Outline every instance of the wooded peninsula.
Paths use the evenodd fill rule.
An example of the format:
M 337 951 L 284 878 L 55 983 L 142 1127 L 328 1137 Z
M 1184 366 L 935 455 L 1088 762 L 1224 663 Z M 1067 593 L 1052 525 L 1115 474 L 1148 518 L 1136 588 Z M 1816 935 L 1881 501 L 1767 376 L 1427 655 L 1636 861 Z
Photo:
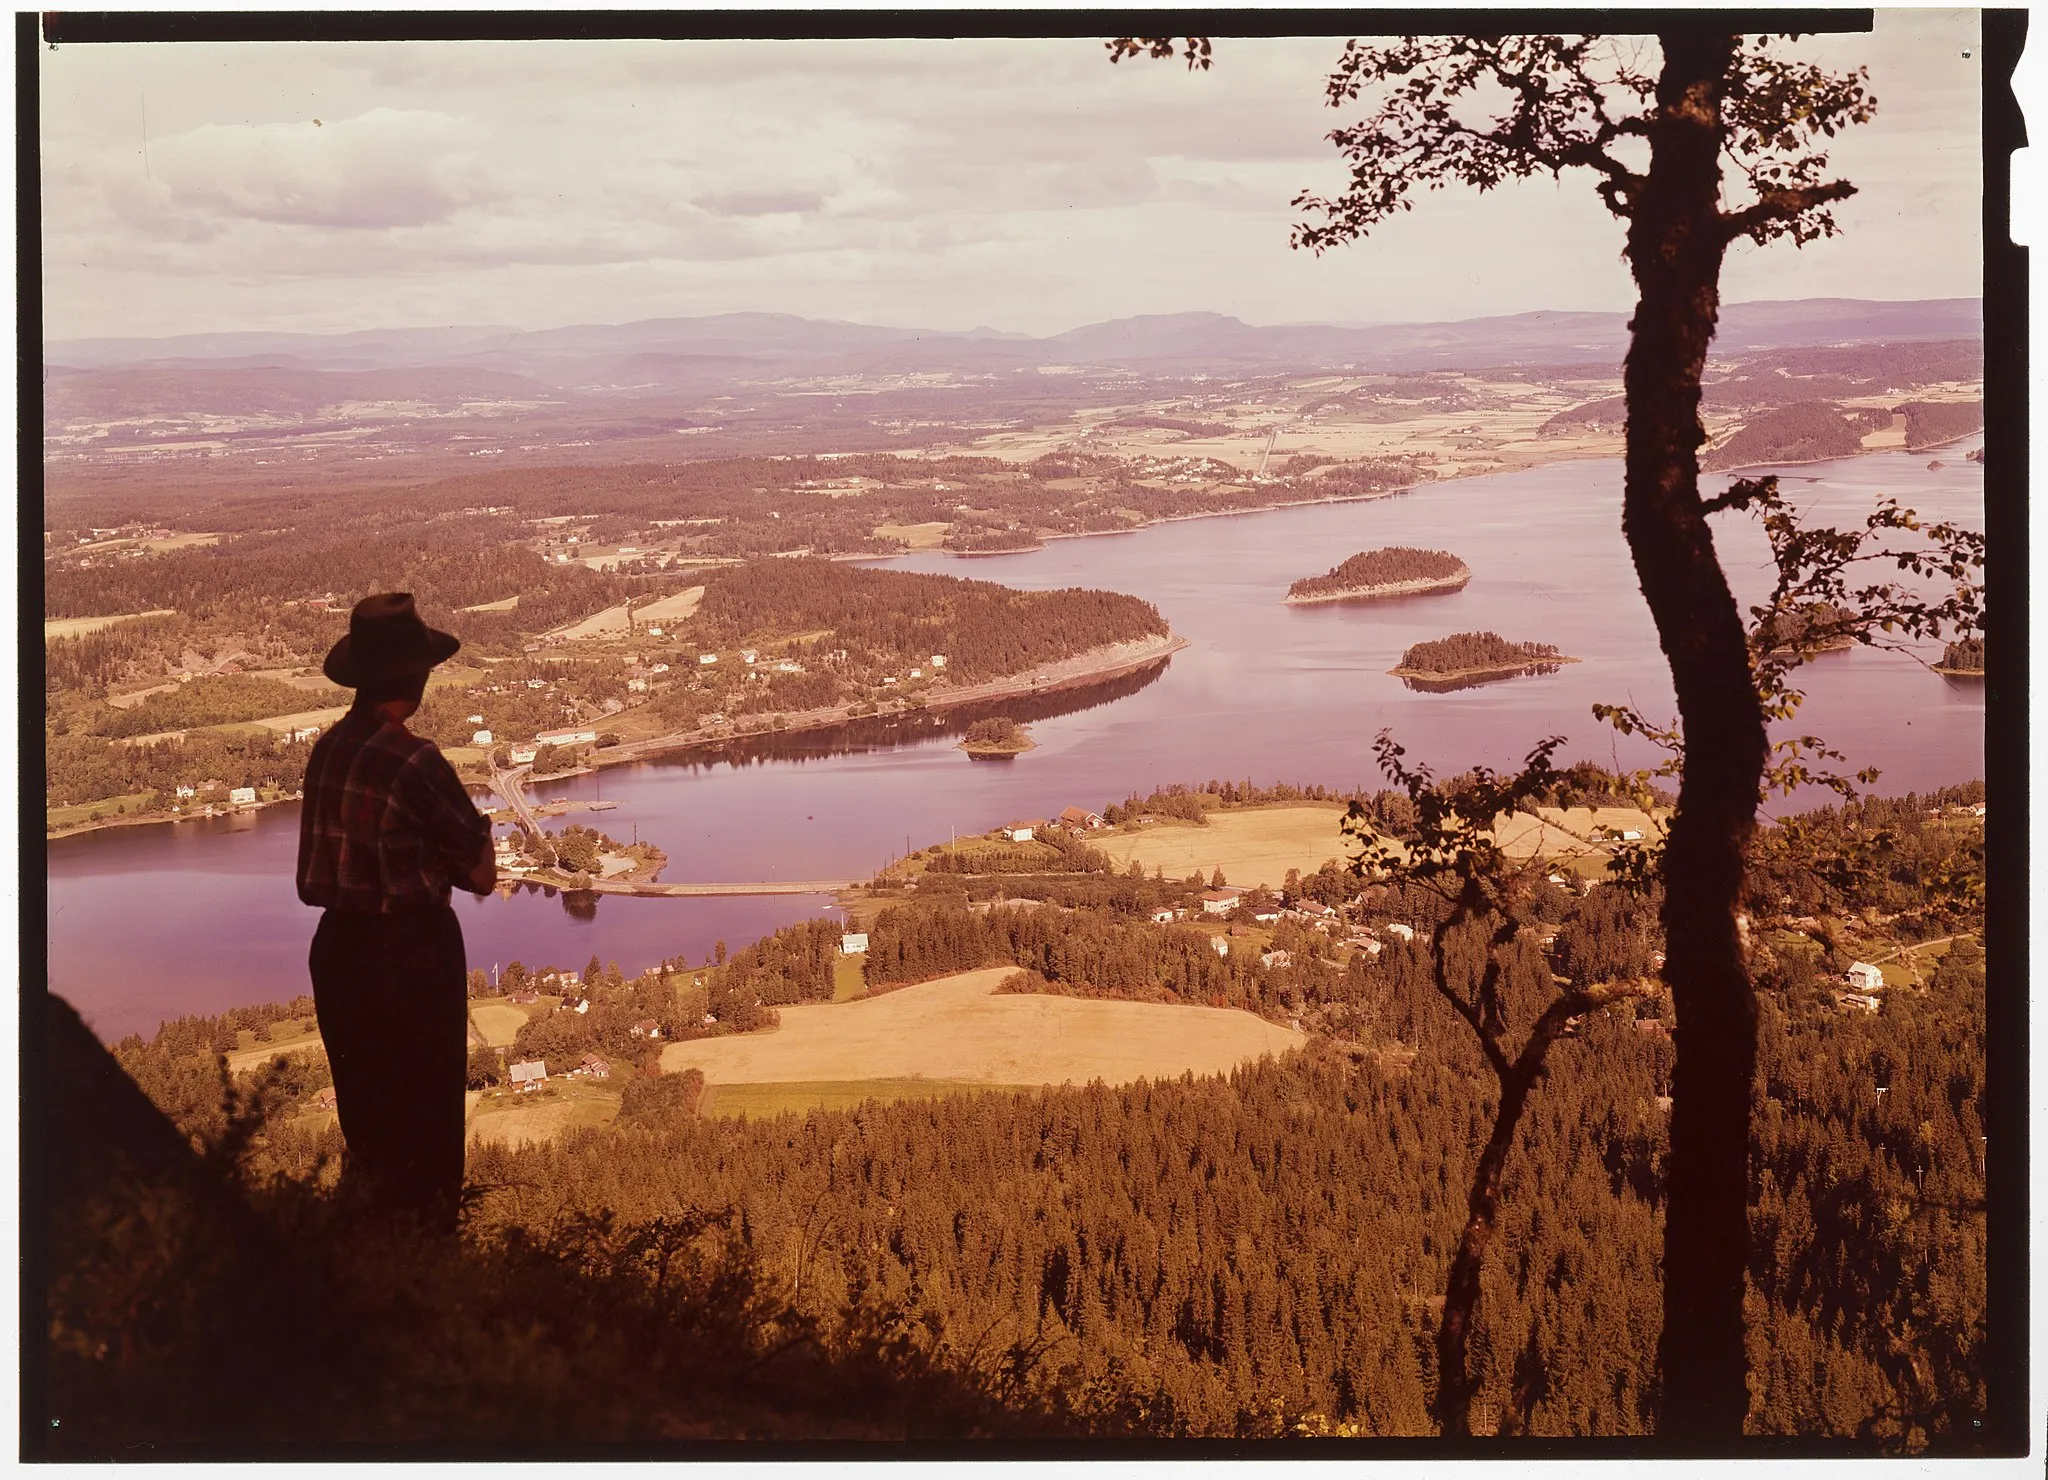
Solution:
M 1287 605 L 1364 600 L 1461 589 L 1471 578 L 1470 568 L 1460 559 L 1444 551 L 1398 546 L 1358 552 L 1321 576 L 1300 578 L 1290 585 L 1286 599 Z

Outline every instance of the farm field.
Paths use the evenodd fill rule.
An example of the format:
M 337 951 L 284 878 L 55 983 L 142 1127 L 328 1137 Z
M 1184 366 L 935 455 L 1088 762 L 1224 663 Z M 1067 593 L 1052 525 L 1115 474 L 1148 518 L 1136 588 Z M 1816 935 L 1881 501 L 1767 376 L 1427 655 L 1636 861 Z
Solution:
M 1150 874 L 1157 867 L 1176 879 L 1198 871 L 1206 878 L 1220 867 L 1228 883 L 1246 888 L 1263 884 L 1278 890 L 1290 868 L 1311 875 L 1327 860 L 1347 861 L 1353 847 L 1340 830 L 1346 813 L 1342 804 L 1307 804 L 1211 812 L 1207 826 L 1170 821 L 1136 832 L 1091 837 L 1089 841 L 1108 855 L 1119 870 L 1126 870 L 1134 859 Z
M 1495 839 L 1509 858 L 1527 858 L 1539 852 L 1562 859 L 1595 854 L 1604 859 L 1608 849 L 1590 841 L 1601 828 L 1616 835 L 1632 831 L 1642 834 L 1641 840 L 1648 843 L 1660 837 L 1670 814 L 1662 809 L 1654 815 L 1635 808 L 1610 807 L 1565 809 L 1538 807 L 1533 815 L 1519 812 L 1498 818 L 1494 826 Z
M 606 1125 L 617 1116 L 620 1100 L 617 1092 L 571 1081 L 553 1094 L 545 1092 L 516 1103 L 508 1096 L 496 1096 L 478 1102 L 467 1126 L 471 1139 L 512 1145 L 545 1144 L 575 1129 Z
M 995 993 L 995 987 L 1015 969 L 1005 966 L 957 974 L 855 1002 L 780 1007 L 781 1027 L 774 1032 L 680 1042 L 662 1049 L 661 1066 L 666 1074 L 698 1067 L 712 1086 L 930 1079 L 1008 1086 L 1129 1081 L 1225 1072 L 1241 1063 L 1301 1046 L 1307 1037 L 1244 1012 L 1216 1008 Z
M 509 1047 L 513 1042 L 518 1030 L 527 1021 L 528 1015 L 522 1008 L 505 1002 L 472 1003 L 470 1015 L 483 1035 L 486 1045 L 494 1048 Z
M 694 586 L 675 594 L 635 608 L 633 614 L 635 621 L 641 623 L 651 622 L 682 621 L 694 615 L 706 591 L 704 586 Z
M 740 1084 L 707 1087 L 699 1113 L 706 1116 L 766 1118 L 788 1111 L 800 1113 L 815 1109 L 849 1109 L 868 1100 L 893 1101 L 936 1098 L 963 1093 L 1029 1092 L 1037 1087 L 996 1085 L 975 1081 L 913 1078 L 906 1079 Z
M 175 614 L 171 609 L 154 609 L 147 611 L 115 615 L 69 618 L 46 619 L 44 623 L 44 636 L 46 641 L 59 638 L 75 638 L 108 628 L 120 623 L 143 617 Z

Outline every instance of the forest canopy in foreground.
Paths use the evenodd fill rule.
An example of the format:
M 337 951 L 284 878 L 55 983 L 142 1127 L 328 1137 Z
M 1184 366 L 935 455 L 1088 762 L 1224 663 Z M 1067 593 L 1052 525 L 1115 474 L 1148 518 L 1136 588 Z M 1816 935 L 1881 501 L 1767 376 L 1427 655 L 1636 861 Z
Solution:
M 474 1148 L 468 1172 L 479 1196 L 459 1246 L 364 1248 L 326 1192 L 337 1133 L 296 1113 L 327 1082 L 323 1062 L 297 1055 L 224 1106 L 217 1050 L 307 1014 L 305 1000 L 123 1041 L 114 1055 L 252 1210 L 218 1224 L 145 1180 L 102 1172 L 61 1208 L 49 1350 L 64 1442 L 86 1455 L 147 1438 L 596 1442 L 733 1435 L 1428 1435 L 1436 1307 L 1490 1099 L 1472 1035 L 1431 987 L 1431 895 L 1368 887 L 1333 870 L 1334 897 L 1386 940 L 1373 955 L 1292 923 L 1290 964 L 1212 955 L 1190 924 L 1152 925 L 1152 907 L 1202 884 L 1083 874 L 1041 881 L 1044 907 L 972 910 L 996 879 L 915 891 L 876 923 L 889 981 L 996 959 L 1038 971 L 1048 991 L 1241 1005 L 1314 1025 L 1309 1049 L 1220 1078 L 978 1094 L 759 1118 L 698 1119 L 689 1076 L 633 1077 L 617 1120 L 543 1146 Z M 1981 909 L 1941 881 L 1983 875 L 1981 785 L 1806 814 L 1766 833 L 1749 865 L 1762 1010 L 1754 1140 L 1752 1433 L 1860 1439 L 1876 1452 L 1966 1450 L 1985 1411 L 1984 959 Z M 1554 1053 L 1513 1156 L 1473 1354 L 1484 1430 L 1533 1436 L 1645 1434 L 1656 1420 L 1655 1352 L 1673 1019 L 1666 1000 L 1594 1012 Z M 1551 971 L 1648 972 L 1660 946 L 1654 903 L 1615 885 L 1542 892 L 1537 917 L 1500 949 L 1508 1015 L 1522 1024 L 1551 993 Z M 831 988 L 837 926 L 812 921 L 702 971 L 728 999 L 818 1000 Z M 1933 946 L 1873 1011 L 1842 1004 L 1840 976 L 1882 919 Z M 604 970 L 588 989 L 626 1014 L 638 987 Z M 1873 838 L 1886 840 L 1884 871 L 1831 866 Z M 571 1403 L 536 1371 L 577 1372 L 595 1391 Z M 1445 948 L 1471 970 L 1486 947 L 1453 931 Z M 302 1319 L 256 1319 L 287 1303 Z
M 1323 575 L 1298 579 L 1289 586 L 1289 597 L 1304 598 L 1350 593 L 1369 593 L 1372 588 L 1414 582 L 1445 582 L 1470 578 L 1470 570 L 1462 560 L 1444 551 L 1398 546 L 1356 553 Z

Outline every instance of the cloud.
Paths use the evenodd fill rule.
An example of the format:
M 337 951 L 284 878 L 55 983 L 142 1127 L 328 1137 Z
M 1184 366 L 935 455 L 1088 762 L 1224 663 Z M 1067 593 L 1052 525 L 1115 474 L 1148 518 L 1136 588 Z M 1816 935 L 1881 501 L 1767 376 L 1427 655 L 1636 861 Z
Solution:
M 814 212 L 823 207 L 826 197 L 822 190 L 791 189 L 738 189 L 699 196 L 690 203 L 715 217 L 756 217 Z
M 482 157 L 483 131 L 461 119 L 430 111 L 378 108 L 352 118 L 252 125 L 208 124 L 150 143 L 150 176 L 166 188 L 160 197 L 171 210 L 295 226 L 364 230 L 415 227 L 442 220 L 490 195 L 490 172 Z

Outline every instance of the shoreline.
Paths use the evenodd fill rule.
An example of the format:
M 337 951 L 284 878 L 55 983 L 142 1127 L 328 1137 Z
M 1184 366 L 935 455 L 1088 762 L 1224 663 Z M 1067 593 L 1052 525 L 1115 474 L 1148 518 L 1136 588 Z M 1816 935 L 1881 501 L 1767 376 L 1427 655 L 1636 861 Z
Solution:
M 144 825 L 218 820 L 222 818 L 255 813 L 268 807 L 301 800 L 299 796 L 287 796 L 249 804 L 231 805 L 222 811 L 213 813 L 142 813 L 71 824 L 55 830 L 46 829 L 45 843 L 96 831 Z
M 852 715 L 847 704 L 785 716 L 784 725 L 715 735 L 690 730 L 623 743 L 592 754 L 588 763 L 592 769 L 641 762 L 686 751 L 715 748 L 734 741 L 831 729 L 860 721 L 918 711 L 937 711 L 998 699 L 1053 692 L 1124 675 L 1166 660 L 1189 645 L 1189 640 L 1171 632 L 1161 637 L 1101 647 L 1024 673 L 926 697 L 919 707 Z
M 1329 593 L 1296 594 L 1291 591 L 1283 600 L 1284 605 L 1304 605 L 1373 600 L 1462 589 L 1471 579 L 1471 572 L 1467 569 L 1461 574 L 1436 578 L 1419 578 L 1415 580 L 1387 583 L 1374 586 L 1350 587 Z
M 1552 657 L 1529 658 L 1512 664 L 1497 664 L 1456 670 L 1442 671 L 1413 669 L 1403 666 L 1387 670 L 1388 675 L 1417 680 L 1451 682 L 1466 679 L 1520 676 L 1530 669 L 1541 666 L 1557 666 L 1580 663 L 1581 658 L 1559 655 Z

